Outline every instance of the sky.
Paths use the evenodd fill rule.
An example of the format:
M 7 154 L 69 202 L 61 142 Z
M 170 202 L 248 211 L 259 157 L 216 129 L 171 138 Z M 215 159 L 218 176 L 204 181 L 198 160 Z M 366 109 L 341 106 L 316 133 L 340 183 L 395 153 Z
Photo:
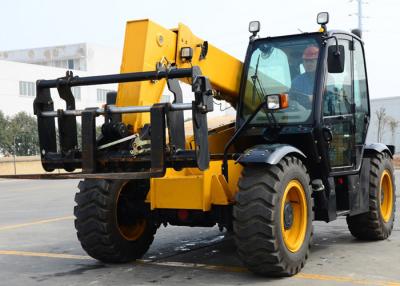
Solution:
M 166 0 L 72 0 L 66 1 L 52 0 L 0 0 L 0 51 L 87 42 L 122 49 L 126 20 L 149 18 L 167 28 L 175 28 L 179 22 L 188 25 L 194 34 L 243 61 L 249 38 L 248 21 L 257 20 L 261 22 L 260 36 L 274 36 L 316 31 L 319 27 L 316 23 L 317 12 L 326 11 L 331 15 L 328 29 L 350 30 L 357 27 L 357 2 L 353 0 L 281 0 L 277 1 L 263 0 L 212 0 L 190 1 Z M 400 11 L 400 0 L 365 0 L 363 7 L 363 26 L 366 30 L 363 35 L 366 53 L 370 93 L 371 98 L 399 96 L 400 92 L 392 87 L 399 79 L 397 70 L 400 65 L 399 49 L 400 39 L 396 20 Z

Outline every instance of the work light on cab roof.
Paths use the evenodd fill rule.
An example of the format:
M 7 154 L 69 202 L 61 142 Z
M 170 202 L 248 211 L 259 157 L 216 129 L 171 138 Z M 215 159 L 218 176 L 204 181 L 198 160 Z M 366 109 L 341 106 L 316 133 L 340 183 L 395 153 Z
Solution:
M 258 21 L 251 21 L 249 24 L 249 32 L 253 34 L 253 36 L 256 36 L 257 34 L 260 30 L 260 22 Z
M 327 12 L 319 12 L 317 16 L 317 23 L 321 25 L 321 27 L 320 31 L 322 32 L 326 32 L 326 25 L 329 21 L 329 13 Z

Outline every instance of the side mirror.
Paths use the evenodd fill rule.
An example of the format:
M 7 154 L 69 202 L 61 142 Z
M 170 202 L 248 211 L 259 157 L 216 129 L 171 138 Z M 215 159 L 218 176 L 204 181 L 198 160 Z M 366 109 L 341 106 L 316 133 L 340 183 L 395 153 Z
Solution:
M 342 45 L 332 45 L 334 46 L 329 46 L 328 51 L 328 72 L 331 73 L 342 73 L 344 70 L 345 57 L 345 53 L 344 46 Z

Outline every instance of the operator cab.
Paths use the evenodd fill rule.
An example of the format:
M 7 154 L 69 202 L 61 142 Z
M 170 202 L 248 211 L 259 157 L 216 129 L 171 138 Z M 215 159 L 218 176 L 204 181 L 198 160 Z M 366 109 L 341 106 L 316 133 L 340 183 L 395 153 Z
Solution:
M 326 27 L 329 17 L 328 13 L 320 13 L 317 19 L 321 27 L 318 32 L 276 37 L 256 38 L 260 25 L 251 25 L 253 34 L 247 52 L 241 86 L 239 109 L 237 121 L 238 128 L 253 115 L 243 139 L 239 140 L 239 146 L 251 147 L 254 143 L 272 145 L 277 144 L 287 144 L 295 147 L 302 151 L 307 159 L 312 161 L 316 174 L 322 172 L 326 175 L 356 172 L 360 167 L 370 114 L 367 79 L 364 56 L 363 43 L 356 34 L 340 31 L 327 31 Z M 254 115 L 258 106 L 267 100 L 272 94 L 286 99 L 287 106 L 283 106 L 277 109 L 263 108 Z M 254 141 L 247 138 L 252 136 Z

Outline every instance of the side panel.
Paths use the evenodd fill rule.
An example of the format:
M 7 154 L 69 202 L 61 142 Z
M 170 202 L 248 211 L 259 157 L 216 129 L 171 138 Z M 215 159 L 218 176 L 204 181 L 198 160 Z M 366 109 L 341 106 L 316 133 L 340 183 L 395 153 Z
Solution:
M 233 203 L 234 196 L 238 190 L 237 183 L 243 166 L 234 163 L 234 161 L 229 161 L 229 183 L 225 182 L 225 177 L 221 175 L 221 161 L 212 161 L 208 170 L 202 172 L 194 168 L 187 168 L 181 171 L 176 171 L 172 169 L 168 169 L 166 175 L 162 178 L 157 178 L 151 179 L 151 184 L 150 191 L 147 197 L 146 201 L 150 203 L 152 210 L 157 209 L 185 209 L 209 211 L 212 205 L 228 205 Z
M 355 215 L 369 211 L 369 193 L 370 159 L 365 157 L 362 162 L 362 165 L 359 176 L 359 182 L 357 179 L 357 185 L 352 188 L 354 189 L 348 191 L 353 193 L 350 197 L 350 216 Z

